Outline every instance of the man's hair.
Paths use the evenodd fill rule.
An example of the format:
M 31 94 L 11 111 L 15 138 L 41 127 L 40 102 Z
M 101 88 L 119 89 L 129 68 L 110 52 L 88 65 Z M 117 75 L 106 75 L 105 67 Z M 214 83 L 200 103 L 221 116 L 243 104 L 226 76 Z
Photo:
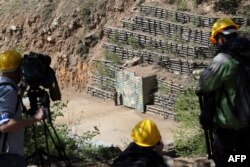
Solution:
M 238 33 L 236 32 L 226 35 L 222 33 L 220 33 L 215 37 L 217 41 L 220 37 L 221 38 L 227 41 L 233 38 L 234 38 L 238 37 Z
M 224 29 L 223 30 L 222 32 L 218 33 L 215 37 L 216 41 L 217 40 L 220 38 L 222 38 L 227 41 L 228 40 L 233 38 L 238 37 L 238 35 L 237 31 L 234 26 L 230 26 Z M 234 31 L 229 31 L 232 30 Z

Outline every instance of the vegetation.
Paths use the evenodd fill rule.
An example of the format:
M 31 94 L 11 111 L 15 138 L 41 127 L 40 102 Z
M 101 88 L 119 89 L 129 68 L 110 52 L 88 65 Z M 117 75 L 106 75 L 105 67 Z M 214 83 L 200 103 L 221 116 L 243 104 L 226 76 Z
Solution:
M 162 85 L 164 84 L 159 84 L 158 91 L 159 93 L 160 91 L 160 95 L 166 95 L 169 91 L 169 87 Z
M 80 13 L 83 18 L 83 19 L 86 24 L 89 23 L 90 23 L 90 16 L 92 11 L 96 4 L 95 5 L 95 1 L 88 0 L 84 0 L 86 1 L 83 1 L 82 5 L 81 3 Z
M 236 14 L 237 8 L 241 1 L 242 0 L 233 0 L 235 1 L 229 0 L 219 0 L 216 5 L 216 10 L 218 11 L 222 11 L 227 14 Z
M 238 7 L 242 0 L 233 0 L 235 1 L 229 0 L 218 0 L 216 1 L 215 10 L 218 11 L 222 11 L 227 14 L 236 14 L 236 12 L 238 9 Z M 190 5 L 192 2 L 193 8 L 197 9 L 198 5 L 202 3 L 205 0 L 194 0 L 190 1 L 186 0 L 169 0 L 168 3 L 171 4 L 175 4 L 177 8 L 177 10 L 186 11 L 192 10 Z
M 179 123 L 180 121 L 180 126 L 178 131 L 177 131 L 175 135 L 176 147 L 177 154 L 180 156 L 187 157 L 200 156 L 204 156 L 206 152 L 205 149 L 205 142 L 202 129 L 201 129 L 199 125 L 198 118 L 200 110 L 197 97 L 194 90 L 188 89 L 182 94 L 177 97 L 174 109 L 177 114 L 176 118 Z
M 95 62 L 94 64 L 94 68 L 96 69 L 94 69 L 97 74 L 101 76 L 108 76 L 108 70 L 103 63 L 104 62 L 99 61 L 101 62 Z
M 118 31 L 115 31 L 114 36 L 108 39 L 111 41 L 108 41 L 115 44 L 119 44 L 119 35 L 120 35 Z
M 250 6 L 246 6 L 243 13 L 245 16 L 249 18 L 250 16 Z
M 171 40 L 181 43 L 183 43 L 182 37 L 180 36 L 182 36 L 182 32 L 179 30 L 177 28 L 171 36 Z
M 44 123 L 35 125 L 33 128 L 27 128 L 25 135 L 25 154 L 28 156 L 35 152 L 35 140 L 37 145 L 38 150 L 42 150 L 46 152 L 48 151 L 46 145 L 47 141 L 50 155 L 54 155 L 57 156 L 57 150 L 65 150 L 65 151 L 71 162 L 76 162 L 81 161 L 83 164 L 88 162 L 101 161 L 109 160 L 110 159 L 117 155 L 118 151 L 115 147 L 105 147 L 101 145 L 95 145 L 92 141 L 93 137 L 100 134 L 98 127 L 93 127 L 93 130 L 84 132 L 80 135 L 72 132 L 66 124 L 55 126 L 56 133 L 54 132 L 51 125 L 47 124 L 52 135 L 51 138 L 44 130 Z M 52 105 L 51 109 L 52 117 L 52 122 L 59 116 L 63 116 L 61 111 L 66 105 L 65 103 L 57 102 Z M 32 157 L 31 162 L 38 163 L 39 159 L 37 160 L 38 157 Z M 35 130 L 36 138 L 34 136 L 33 130 Z M 59 137 L 58 141 L 55 134 Z M 52 137 L 54 140 L 53 142 Z
M 80 57 L 84 60 L 86 60 L 88 56 L 89 51 L 89 47 L 82 43 L 78 43 L 80 44 L 76 45 L 76 50 L 79 50 L 77 51 L 81 53 Z
M 176 0 L 176 3 L 175 3 L 177 7 L 177 10 L 187 11 L 188 9 L 188 5 L 186 0 Z
M 121 62 L 121 61 L 118 54 L 112 52 L 108 52 L 108 50 L 105 55 L 105 58 L 110 61 L 111 61 L 115 64 L 117 65 L 122 63 Z
M 127 41 L 128 45 L 132 46 L 132 48 L 136 48 L 137 47 L 136 44 L 136 40 L 135 36 L 132 35 L 128 37 Z
M 191 1 L 189 0 L 168 0 L 168 3 L 171 4 L 175 4 L 177 8 L 177 10 L 187 11 L 190 10 L 188 3 Z M 201 3 L 202 0 L 192 0 L 191 2 L 193 3 L 194 7 L 198 8 L 197 7 L 197 5 Z

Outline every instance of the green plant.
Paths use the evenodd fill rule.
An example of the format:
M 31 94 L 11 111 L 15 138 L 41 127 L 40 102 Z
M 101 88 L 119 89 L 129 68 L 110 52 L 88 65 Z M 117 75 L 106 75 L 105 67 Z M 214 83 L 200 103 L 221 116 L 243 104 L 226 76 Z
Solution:
M 177 15 L 175 14 L 173 15 L 172 15 L 171 19 L 170 17 L 171 22 L 176 23 L 177 21 L 177 17 L 176 19 Z
M 178 156 L 187 157 L 198 157 L 205 156 L 206 152 L 205 147 L 206 149 L 204 136 L 202 130 L 199 130 L 199 131 L 195 133 L 191 131 L 185 131 L 184 129 L 182 130 L 177 131 L 178 135 L 178 140 L 175 141 L 177 154 Z M 188 133 L 193 135 L 192 136 L 191 138 L 189 134 L 188 136 Z
M 77 146 L 78 152 L 75 154 L 77 154 L 80 159 L 84 158 L 83 154 L 84 155 L 85 154 L 84 151 L 79 152 L 81 150 L 83 150 L 90 147 L 92 145 L 91 141 L 93 138 L 94 137 L 100 134 L 98 127 L 94 126 L 94 130 L 92 131 L 87 131 L 82 133 L 82 135 L 78 135 L 75 133 L 71 135 L 73 136 L 69 137 L 74 140 L 76 139 L 76 143 L 75 143 Z M 72 151 L 74 152 L 73 149 Z M 74 144 L 73 146 L 75 146 Z
M 222 11 L 226 13 L 227 14 L 236 14 L 237 7 L 238 7 L 241 1 L 242 0 L 233 0 L 235 1 L 229 0 L 219 0 L 215 6 L 216 7 L 216 11 Z
M 123 28 L 129 28 L 129 24 L 131 23 L 127 22 L 124 21 L 123 24 Z
M 249 18 L 250 16 L 250 6 L 246 6 L 244 11 L 243 14 L 247 17 Z
M 98 75 L 103 76 L 108 76 L 108 70 L 104 64 L 102 63 L 104 62 L 95 62 L 95 66 L 94 64 L 95 68 L 95 71 Z
M 196 8 L 197 10 L 198 6 L 199 2 L 200 4 L 199 0 L 194 0 L 192 1 L 193 5 L 193 8 Z
M 177 8 L 177 10 L 187 11 L 188 9 L 188 5 L 186 1 L 187 0 L 176 0 L 176 3 L 175 1 Z
M 82 43 L 79 43 L 77 44 L 75 49 L 77 50 L 77 53 L 79 53 L 81 58 L 84 60 L 86 60 L 86 59 L 88 56 L 89 51 L 89 47 Z
M 132 46 L 132 48 L 136 48 L 136 40 L 135 36 L 132 35 L 128 37 L 127 42 L 128 45 Z
M 107 147 L 100 145 L 96 145 L 90 144 L 92 145 L 87 145 L 81 150 L 83 151 L 82 158 L 83 156 L 82 160 L 84 160 L 86 162 L 94 162 L 99 161 L 104 162 L 111 159 L 115 157 L 120 153 L 120 149 L 116 147 L 113 146 Z
M 192 20 L 192 22 L 195 26 L 200 27 L 201 26 L 200 23 L 201 25 L 200 20 L 200 16 L 195 16 L 195 15 L 191 18 Z
M 40 148 L 46 148 L 45 141 L 44 127 L 43 124 L 38 124 L 34 126 L 36 128 L 30 128 L 26 129 L 25 138 L 26 136 L 25 145 L 25 152 L 28 154 L 34 151 L 34 146 L 35 138 L 37 141 L 37 147 Z M 66 103 L 56 102 L 51 106 L 51 119 L 52 123 L 58 116 L 63 116 L 61 112 L 59 111 L 62 110 L 65 106 L 66 108 Z M 49 128 L 50 131 L 52 131 L 51 126 L 48 125 L 50 124 L 47 124 Z M 52 146 L 52 142 L 53 141 L 48 141 L 50 146 Z M 33 130 L 35 130 L 36 134 L 36 138 L 34 135 Z M 53 147 L 48 147 L 51 148 Z M 53 137 L 55 137 L 54 135 Z M 49 140 L 49 138 L 47 139 Z M 28 114 L 29 116 L 29 113 Z
M 171 33 L 171 40 L 181 42 L 181 32 L 177 31 L 179 30 L 177 28 L 172 35 Z
M 200 110 L 199 108 L 198 99 L 193 89 L 188 89 L 183 93 L 176 98 L 175 106 L 174 107 L 174 111 L 177 113 L 176 118 L 177 120 L 180 124 L 179 130 L 175 133 L 176 149 L 178 155 L 186 157 L 195 156 L 201 156 L 205 155 L 205 141 L 201 128 L 200 129 L 198 118 Z
M 106 52 L 105 57 L 106 59 L 111 61 L 115 64 L 117 65 L 121 63 L 120 59 L 118 54 L 111 52 Z
M 90 18 L 89 18 L 93 9 L 95 6 L 95 1 L 87 0 L 83 1 L 83 2 L 80 9 L 80 13 L 83 18 L 84 22 L 86 23 L 90 23 Z
M 84 22 L 86 23 L 90 23 L 90 19 L 89 18 L 91 14 L 91 10 L 88 8 L 85 7 L 81 9 L 81 14 L 83 17 Z
M 158 92 L 162 95 L 166 95 L 169 91 L 169 87 L 162 85 L 164 84 L 159 84 L 158 88 Z
M 113 36 L 110 38 L 109 38 L 111 43 L 116 44 L 120 43 L 119 42 L 119 33 L 120 35 L 119 31 L 115 31 Z
M 118 150 L 113 147 L 107 147 L 100 145 L 94 144 L 92 140 L 96 136 L 100 134 L 99 128 L 94 125 L 93 130 L 89 130 L 84 132 L 80 135 L 75 132 L 75 134 L 69 127 L 69 125 L 63 124 L 61 125 L 55 125 L 55 129 L 61 143 L 56 140 L 53 142 L 50 137 L 47 136 L 48 142 L 49 153 L 52 155 L 57 155 L 57 151 L 56 147 L 59 148 L 58 146 L 63 146 L 64 150 L 72 163 L 80 161 L 82 165 L 83 164 L 89 161 L 97 161 L 95 160 L 101 161 L 110 159 L 114 157 L 118 154 Z M 35 152 L 35 141 L 33 135 L 33 130 L 35 130 L 31 128 L 27 128 L 25 135 L 25 144 L 24 142 L 25 154 L 28 156 Z M 46 136 L 44 132 L 44 123 L 35 125 L 36 138 L 37 148 L 39 149 L 43 148 L 47 152 L 46 145 Z M 52 118 L 53 122 L 57 116 L 63 116 L 62 112 L 61 112 L 63 108 L 67 106 L 67 103 L 55 102 L 57 103 L 52 104 L 51 108 Z M 54 134 L 52 130 L 50 125 L 48 125 L 51 132 L 53 138 L 56 139 L 55 132 Z M 32 161 L 36 163 L 38 159 L 32 159 Z

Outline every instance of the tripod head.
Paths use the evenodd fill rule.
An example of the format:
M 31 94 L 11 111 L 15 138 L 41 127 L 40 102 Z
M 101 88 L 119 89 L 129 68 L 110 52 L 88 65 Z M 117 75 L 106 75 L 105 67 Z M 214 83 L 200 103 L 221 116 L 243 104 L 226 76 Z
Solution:
M 41 134 L 39 133 L 38 135 L 35 133 L 39 132 L 34 125 L 33 126 L 32 130 L 34 143 L 35 152 L 26 158 L 26 162 L 28 159 L 32 159 L 37 156 L 40 158 L 40 162 L 42 166 L 43 167 L 47 166 L 51 167 L 51 158 L 55 158 L 59 160 L 63 160 L 65 163 L 66 167 L 71 167 L 71 164 L 69 160 L 65 151 L 65 148 L 58 135 L 56 132 L 56 130 L 53 125 L 51 118 L 50 105 L 50 98 L 49 94 L 46 90 L 46 89 L 38 85 L 32 86 L 30 86 L 27 92 L 27 95 L 29 99 L 30 105 L 30 109 L 26 111 L 28 115 L 32 116 L 35 114 L 39 107 L 44 107 L 44 111 L 46 116 L 47 123 L 43 119 L 43 126 L 39 126 L 43 128 L 42 132 L 44 136 L 45 137 L 40 139 L 44 139 L 45 144 L 45 148 L 43 147 L 44 143 L 40 144 L 38 142 L 38 138 L 36 137 Z M 50 154 L 50 148 L 51 150 L 49 143 L 51 141 L 53 145 L 54 143 L 54 148 L 57 152 L 57 156 Z M 45 155 L 47 158 L 46 160 L 44 157 Z M 37 163 L 37 160 L 34 161 Z
M 45 108 L 44 112 L 45 111 L 46 118 L 48 123 L 52 123 L 51 119 L 50 106 L 50 98 L 48 92 L 44 89 L 38 86 L 31 86 L 28 91 L 27 93 L 30 103 L 30 108 L 27 112 L 28 115 L 33 116 L 35 114 L 39 107 L 43 107 Z

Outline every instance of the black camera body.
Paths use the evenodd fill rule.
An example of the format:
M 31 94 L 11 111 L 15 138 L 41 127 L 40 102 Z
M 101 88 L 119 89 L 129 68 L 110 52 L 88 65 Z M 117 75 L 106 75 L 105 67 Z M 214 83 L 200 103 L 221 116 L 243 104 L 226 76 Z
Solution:
M 21 75 L 22 77 L 21 84 L 26 90 L 28 86 L 28 93 L 27 93 L 30 103 L 30 110 L 28 110 L 28 114 L 30 115 L 34 115 L 38 108 L 38 107 L 42 106 L 46 108 L 49 111 L 50 98 L 52 101 L 61 100 L 61 94 L 54 70 L 50 67 L 51 59 L 48 55 L 44 55 L 39 53 L 31 52 L 29 53 L 31 54 L 26 54 L 24 55 L 21 67 Z M 49 89 L 49 93 L 45 90 L 45 89 Z M 47 114 L 47 119 L 49 114 L 51 113 L 45 113 Z
M 39 53 L 31 52 L 29 53 L 31 54 L 25 54 L 23 58 L 21 69 L 22 73 L 22 82 L 24 85 L 28 85 L 32 89 L 41 86 L 45 88 L 49 89 L 50 97 L 53 101 L 60 100 L 61 100 L 61 95 L 57 80 L 55 74 L 54 70 L 50 67 L 51 59 L 48 55 L 44 55 Z
M 39 145 L 38 145 L 37 132 L 34 124 L 32 130 L 34 142 L 34 147 L 35 152 L 30 155 L 30 156 L 25 159 L 27 160 L 37 155 L 40 159 L 39 167 L 41 163 L 41 165 L 49 164 L 47 165 L 51 167 L 51 162 L 50 157 L 56 158 L 56 159 L 64 161 L 67 167 L 71 167 L 71 164 L 66 154 L 65 149 L 53 125 L 51 116 L 50 107 L 50 98 L 53 101 L 57 100 L 61 100 L 61 95 L 57 80 L 55 74 L 54 70 L 50 67 L 51 59 L 48 55 L 44 55 L 39 53 L 30 52 L 30 54 L 24 55 L 23 61 L 21 67 L 21 73 L 22 79 L 20 85 L 23 91 L 27 91 L 27 95 L 29 99 L 30 105 L 29 110 L 25 110 L 27 116 L 34 116 L 36 112 L 39 107 L 43 107 L 43 110 L 45 114 L 46 122 L 43 118 L 43 130 L 45 142 L 44 141 L 46 149 Z M 54 147 L 58 153 L 58 157 L 50 154 L 50 144 L 49 146 L 50 140 L 54 145 Z M 46 156 L 47 158 L 43 157 Z M 49 91 L 46 90 L 49 89 Z

